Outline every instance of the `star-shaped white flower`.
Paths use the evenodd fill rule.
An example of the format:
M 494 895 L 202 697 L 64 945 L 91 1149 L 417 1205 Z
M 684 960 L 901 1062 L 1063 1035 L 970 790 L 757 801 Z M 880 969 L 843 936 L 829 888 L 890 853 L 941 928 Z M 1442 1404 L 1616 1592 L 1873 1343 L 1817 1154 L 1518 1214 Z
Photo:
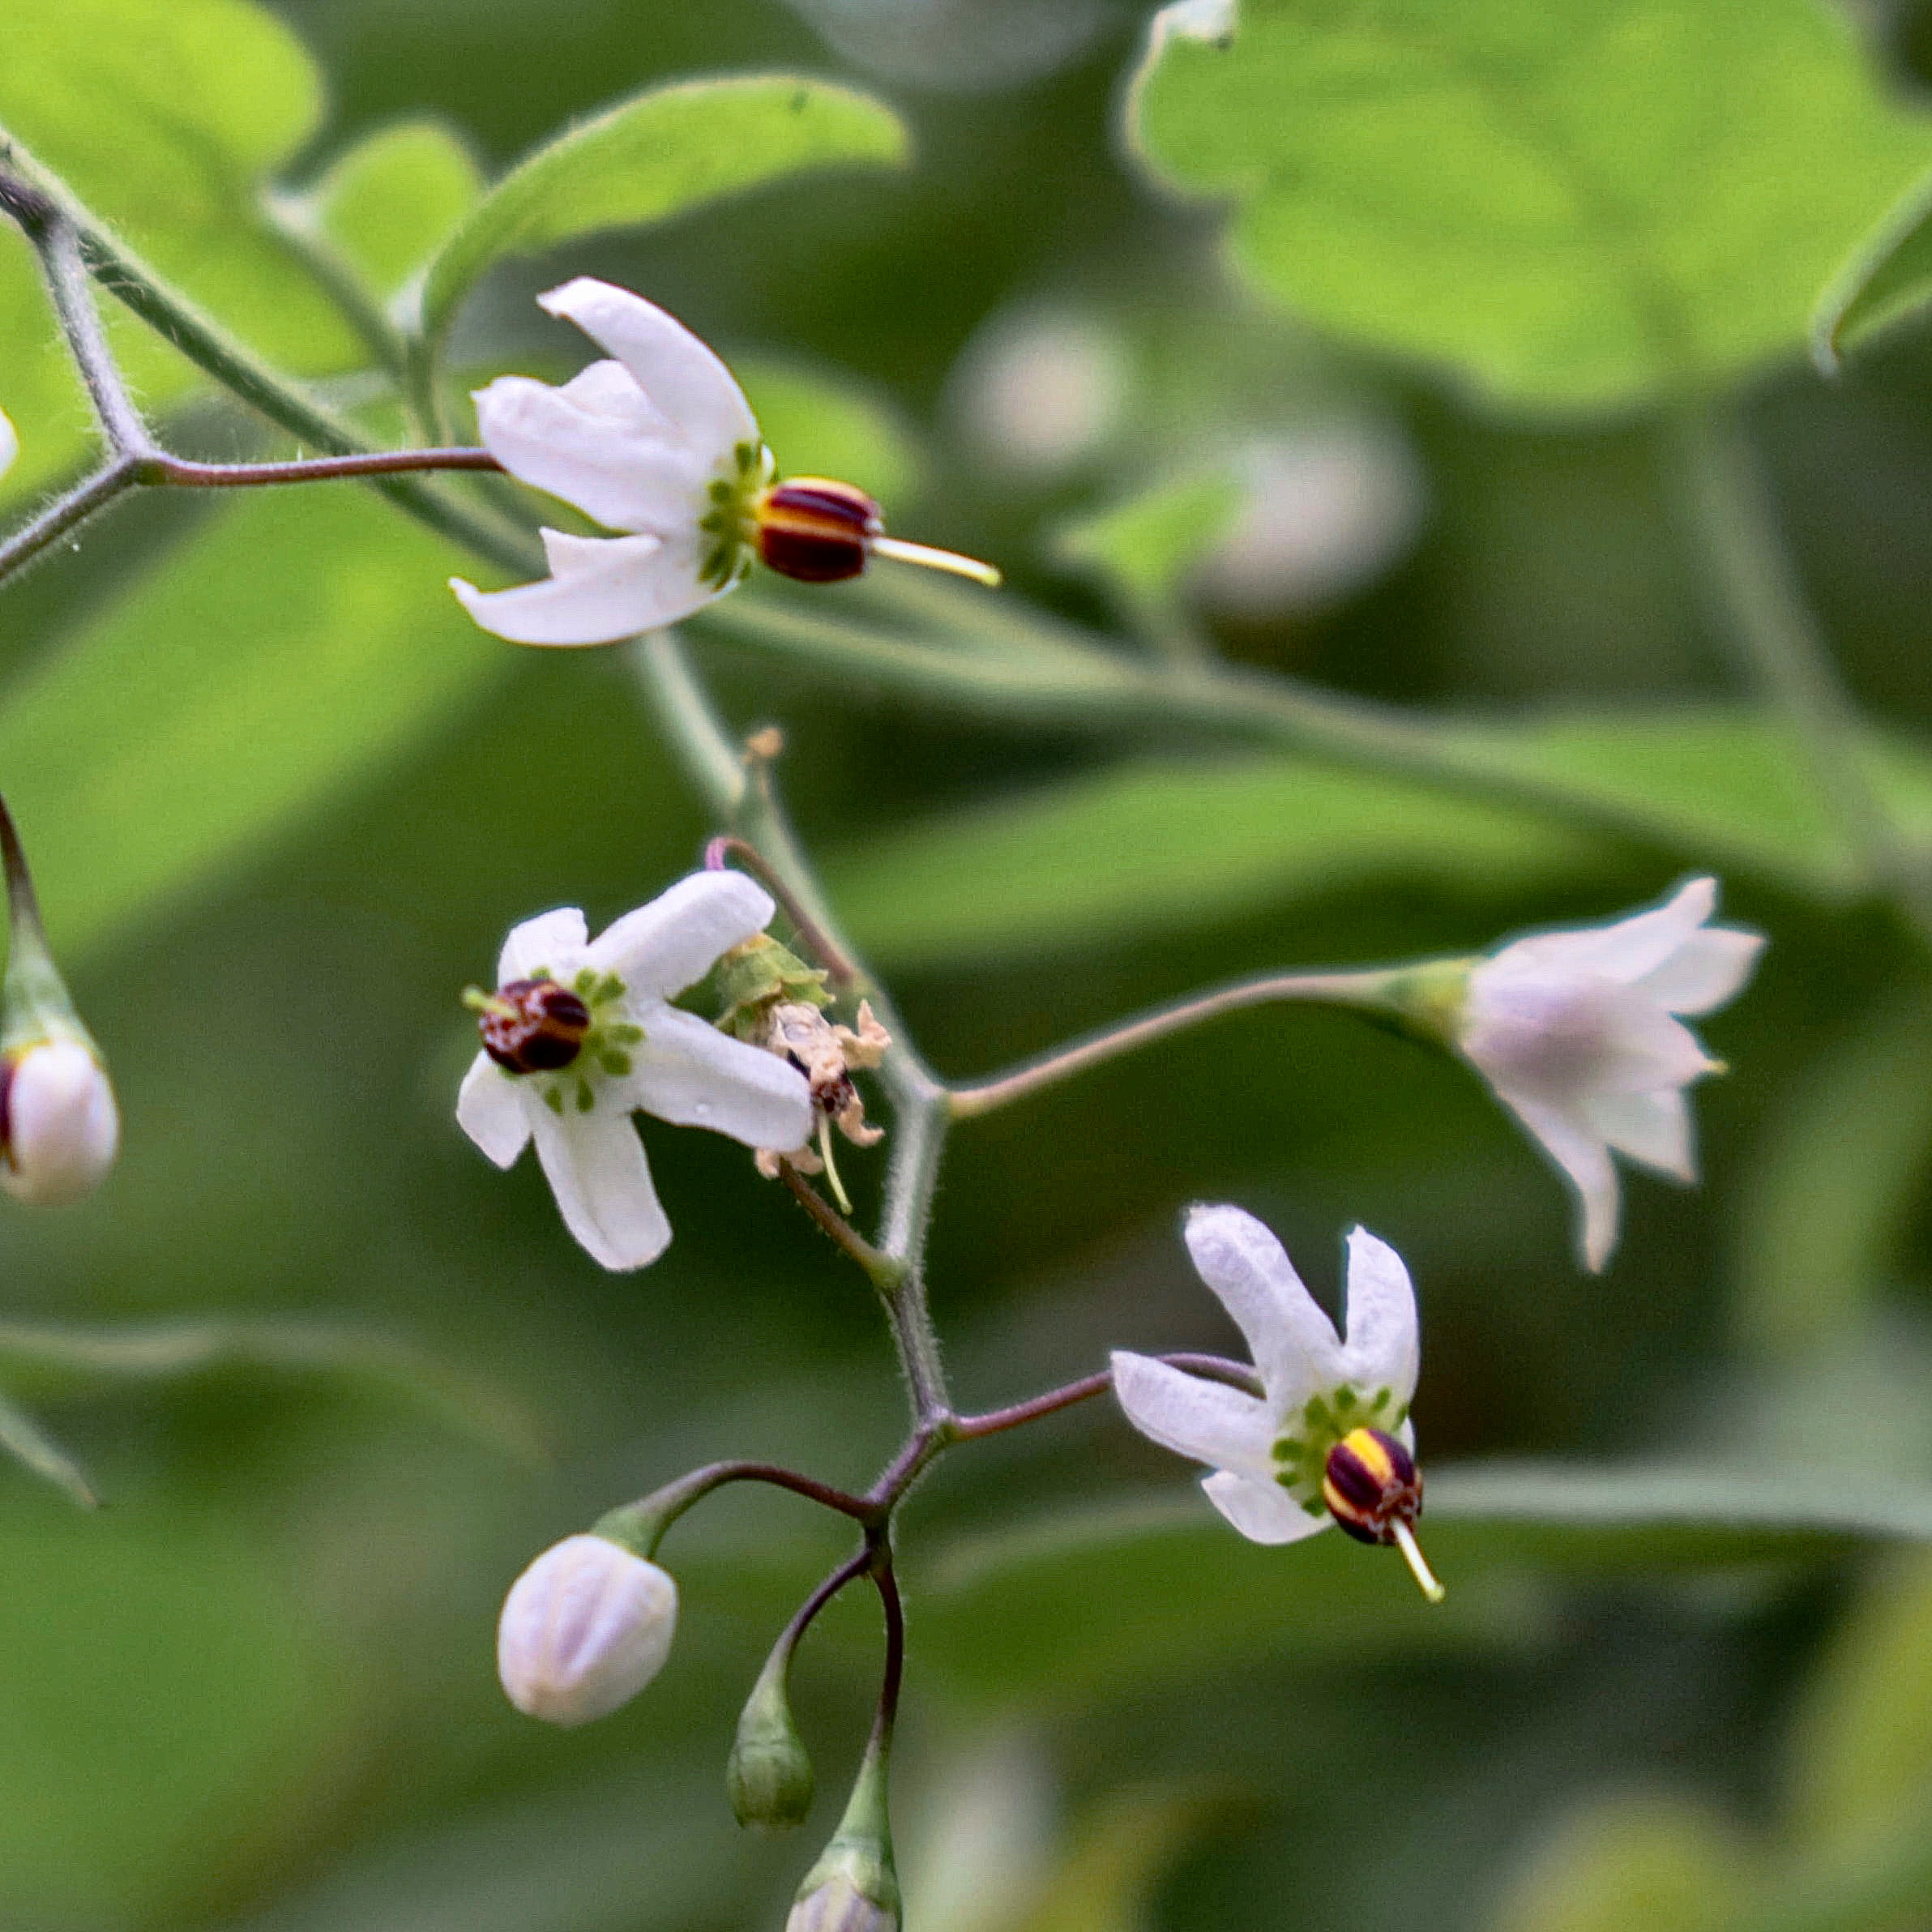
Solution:
M 1156 1443 L 1214 1468 L 1201 1485 L 1213 1506 L 1246 1538 L 1267 1545 L 1294 1542 L 1337 1521 L 1362 1541 L 1399 1543 L 1426 1588 L 1434 1590 L 1408 1528 L 1421 1506 L 1409 1409 L 1420 1369 L 1417 1302 L 1407 1269 L 1393 1249 L 1359 1226 L 1348 1235 L 1346 1340 L 1308 1293 L 1278 1239 L 1256 1218 L 1231 1205 L 1200 1205 L 1189 1211 L 1184 1236 L 1196 1269 L 1246 1337 L 1263 1392 L 1259 1396 L 1138 1353 L 1118 1350 L 1111 1357 L 1115 1392 L 1131 1422 Z M 1376 1462 L 1378 1482 L 1396 1479 L 1379 1513 L 1349 1489 L 1364 1455 Z
M 537 297 L 546 311 L 573 322 L 616 360 L 596 361 L 560 388 L 524 376 L 502 376 L 474 396 L 482 442 L 511 476 L 571 503 L 618 536 L 588 539 L 545 528 L 541 534 L 552 575 L 545 580 L 490 594 L 456 579 L 451 587 L 478 624 L 511 642 L 579 646 L 613 642 L 682 619 L 732 587 L 742 569 L 742 548 L 720 511 L 769 477 L 757 423 L 745 395 L 725 365 L 699 337 L 643 297 L 592 278 L 579 277 Z
M 713 1128 L 754 1148 L 797 1149 L 810 1138 L 814 1118 L 806 1079 L 782 1058 L 731 1038 L 669 999 L 706 973 L 721 954 L 763 930 L 776 911 L 770 896 L 744 874 L 721 870 L 690 875 L 589 941 L 582 911 L 560 908 L 515 926 L 502 948 L 496 994 L 477 998 L 485 1044 L 463 1084 L 457 1109 L 459 1123 L 491 1160 L 507 1169 L 532 1139 L 568 1228 L 593 1258 L 613 1271 L 640 1268 L 660 1255 L 671 1237 L 630 1114 L 639 1109 L 676 1124 Z
M 1617 1243 L 1619 1190 L 1611 1152 L 1688 1183 L 1696 1178 L 1686 1086 L 1720 1067 L 1679 1017 L 1706 1015 L 1728 1002 L 1744 985 L 1765 942 L 1759 934 L 1707 923 L 1716 907 L 1716 881 L 1703 877 L 1688 883 L 1665 904 L 1606 925 L 1545 933 L 1511 943 L 1472 968 L 1455 1030 L 1455 1045 L 1541 1143 L 1576 1189 L 1581 1208 L 1579 1249 L 1588 1267 L 1601 1271 Z

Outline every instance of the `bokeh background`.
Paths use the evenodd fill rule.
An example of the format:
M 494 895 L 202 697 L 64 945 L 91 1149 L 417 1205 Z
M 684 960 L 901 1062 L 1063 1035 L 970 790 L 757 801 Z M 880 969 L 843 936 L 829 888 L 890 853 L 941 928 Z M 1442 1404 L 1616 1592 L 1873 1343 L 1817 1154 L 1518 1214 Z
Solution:
M 126 1151 L 103 1195 L 77 1211 L 0 1217 L 7 1322 L 172 1336 L 185 1318 L 238 1323 L 230 1361 L 165 1378 L 75 1366 L 0 1327 L 0 1378 L 87 1463 L 107 1501 L 99 1514 L 0 1469 L 0 1925 L 24 1932 L 633 1932 L 773 1925 L 836 1811 L 870 1707 L 876 1612 L 842 1601 L 806 1646 L 797 1695 L 822 1792 L 810 1828 L 778 1845 L 738 1837 L 721 1786 L 737 1704 L 789 1607 L 842 1549 L 840 1532 L 783 1497 L 723 1496 L 675 1532 L 686 1614 L 673 1666 L 638 1703 L 586 1733 L 550 1734 L 506 1708 L 492 1673 L 496 1603 L 534 1549 L 698 1460 L 751 1454 L 861 1485 L 897 1442 L 901 1411 L 888 1349 L 862 1286 L 728 1142 L 649 1135 L 677 1242 L 648 1274 L 609 1277 L 571 1246 L 532 1167 L 498 1177 L 456 1132 L 451 1103 L 472 1042 L 456 998 L 516 918 L 562 901 L 608 920 L 693 863 L 706 831 L 613 653 L 521 656 L 461 624 L 430 554 L 360 497 L 139 502 L 0 594 L 3 771 L 123 1101 Z M 998 559 L 1023 596 L 1085 624 L 1113 622 L 1082 521 L 1148 484 L 1208 468 L 1254 490 L 1237 533 L 1187 586 L 1190 614 L 1229 654 L 1377 698 L 1554 716 L 1669 707 L 1692 729 L 1735 694 L 1673 518 L 1649 419 L 1527 420 L 1323 339 L 1235 286 L 1213 210 L 1159 197 L 1122 156 L 1118 96 L 1148 10 L 1101 1 L 282 0 L 329 79 L 330 114 L 296 177 L 395 117 L 441 117 L 494 169 L 568 118 L 660 78 L 775 66 L 847 79 L 895 103 L 918 143 L 906 171 L 816 177 L 498 274 L 466 313 L 459 355 L 478 368 L 568 366 L 528 296 L 579 268 L 643 289 L 742 363 L 767 417 L 886 494 L 896 528 Z M 914 1932 L 1079 1932 L 1428 1923 L 1447 1932 L 1771 1924 L 1806 1896 L 1785 1874 L 1913 1840 L 1932 1804 L 1932 1567 L 1883 1548 L 1590 1546 L 1449 1524 L 1433 1546 L 1452 1603 L 1429 1614 L 1396 1566 L 1334 1538 L 1276 1554 L 1233 1549 L 1162 1458 L 1100 1404 L 946 1462 L 904 1519 L 913 1653 L 898 1791 Z M 1601 1280 L 1576 1271 L 1561 1188 L 1471 1079 L 1421 1049 L 1312 1011 L 1247 1014 L 956 1135 L 941 1194 L 931 1275 L 962 1400 L 985 1406 L 1094 1366 L 1107 1345 L 1222 1346 L 1174 1233 L 1188 1200 L 1233 1199 L 1267 1218 L 1331 1299 L 1342 1228 L 1359 1218 L 1405 1254 L 1424 1294 L 1428 1466 L 1499 1455 L 1793 1470 L 1870 1501 L 1932 1480 L 1932 1318 L 1923 1154 L 1932 1135 L 1932 995 L 1889 919 L 1740 875 L 1725 909 L 1775 937 L 1756 987 L 1708 1031 L 1733 1073 L 1699 1092 L 1706 1186 L 1632 1182 L 1623 1250 Z M 1502 813 L 1375 806 L 1374 785 L 1186 742 L 973 722 L 718 637 L 700 648 L 733 722 L 784 726 L 785 790 L 845 912 L 941 1070 L 974 1075 L 1111 1015 L 1233 972 L 1472 950 L 1524 925 L 1611 913 L 1674 883 L 1659 860 Z M 1909 742 L 1932 724 L 1924 656 L 1932 593 L 1932 346 L 1908 333 L 1830 387 L 1794 357 L 1754 384 L 1746 405 L 1799 567 L 1855 688 Z M 139 808 L 156 769 L 233 806 L 303 733 L 299 690 L 252 759 L 216 708 L 150 739 L 141 669 L 234 645 L 363 653 L 376 681 L 422 653 L 436 695 L 287 814 L 178 872 Z M 1932 73 L 1932 9 L 1860 11 L 1888 84 L 1913 96 Z M 1203 1530 L 1086 1547 L 1070 1513 L 1110 1503 Z M 408 1345 L 434 1371 L 361 1346 L 331 1369 L 290 1365 L 319 1325 Z M 36 823 L 36 788 L 96 760 L 103 776 L 75 823 Z M 1908 1873 L 1903 1888 L 1802 1924 L 1932 1923 Z M 180 440 L 240 447 L 237 423 L 203 408 Z

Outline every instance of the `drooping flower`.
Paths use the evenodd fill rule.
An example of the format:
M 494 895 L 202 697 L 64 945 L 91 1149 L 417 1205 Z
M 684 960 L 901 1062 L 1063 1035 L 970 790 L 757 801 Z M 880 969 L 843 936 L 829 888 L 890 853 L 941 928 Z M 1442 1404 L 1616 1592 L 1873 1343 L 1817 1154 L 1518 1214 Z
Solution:
M 570 646 L 608 643 L 679 621 L 736 586 L 754 554 L 773 570 L 807 582 L 831 581 L 861 574 L 872 555 L 891 556 L 998 583 L 990 566 L 886 536 L 878 504 L 849 485 L 809 477 L 780 481 L 746 398 L 725 365 L 695 334 L 643 297 L 592 278 L 578 277 L 537 298 L 549 313 L 572 321 L 613 358 L 594 362 L 561 388 L 519 375 L 499 378 L 474 396 L 483 444 L 512 477 L 568 502 L 618 536 L 587 538 L 545 528 L 541 533 L 551 575 L 541 581 L 492 593 L 454 578 L 451 587 L 481 627 L 515 643 Z
M 662 1253 L 671 1235 L 630 1114 L 640 1110 L 676 1124 L 709 1127 L 755 1148 L 798 1148 L 811 1135 L 814 1117 L 807 1081 L 794 1067 L 669 1003 L 673 996 L 703 976 L 720 955 L 763 929 L 776 911 L 770 896 L 742 873 L 706 870 L 686 878 L 589 942 L 582 911 L 561 908 L 515 926 L 503 946 L 494 993 L 470 994 L 485 1045 L 461 1087 L 457 1118 L 473 1141 L 500 1168 L 511 1166 L 532 1139 L 567 1226 L 592 1257 L 613 1271 L 642 1267 Z
M 1699 1016 L 1721 1007 L 1742 989 L 1765 942 L 1760 934 L 1708 923 L 1716 906 L 1717 882 L 1703 877 L 1689 882 L 1663 904 L 1605 925 L 1549 932 L 1516 941 L 1473 965 L 1454 1026 L 1454 1043 L 1571 1181 L 1580 1202 L 1579 1250 L 1588 1268 L 1601 1271 L 1617 1243 L 1619 1190 L 1612 1151 L 1687 1183 L 1696 1178 L 1686 1086 L 1720 1066 L 1678 1016 Z
M 1260 1396 L 1142 1355 L 1120 1350 L 1111 1356 L 1115 1393 L 1133 1425 L 1160 1445 L 1214 1468 L 1201 1486 L 1212 1504 L 1242 1535 L 1259 1544 L 1289 1544 L 1336 1523 L 1359 1541 L 1399 1545 L 1424 1592 L 1436 1601 L 1443 1593 L 1423 1561 L 1413 1528 L 1422 1502 L 1408 1413 L 1420 1369 L 1416 1298 L 1406 1267 L 1391 1247 L 1358 1226 L 1348 1237 L 1345 1340 L 1307 1292 L 1276 1236 L 1256 1218 L 1231 1205 L 1202 1205 L 1190 1210 L 1184 1235 L 1197 1272 L 1222 1302 L 1249 1342 L 1262 1391 Z
M 517 1578 L 507 1596 L 499 1619 L 498 1653 L 500 1680 L 512 1703 L 526 1714 L 560 1725 L 579 1726 L 614 1711 L 643 1688 L 663 1668 L 675 1635 L 678 1601 L 675 1582 L 664 1569 L 600 1535 L 583 1533 L 569 1537 L 539 1555 Z

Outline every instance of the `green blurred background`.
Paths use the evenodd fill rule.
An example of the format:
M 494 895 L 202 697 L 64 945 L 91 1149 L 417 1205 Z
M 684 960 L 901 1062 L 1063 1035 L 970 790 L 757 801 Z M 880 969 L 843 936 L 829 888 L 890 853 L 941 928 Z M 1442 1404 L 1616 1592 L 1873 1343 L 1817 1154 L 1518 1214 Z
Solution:
M 138 1326 L 194 1315 L 344 1324 L 412 1343 L 458 1381 L 232 1366 L 159 1383 L 17 1361 L 6 1383 L 84 1459 L 109 1501 L 97 1516 L 0 1469 L 0 1924 L 12 1932 L 627 1932 L 776 1924 L 855 1759 L 873 1687 L 873 1611 L 841 1602 L 806 1648 L 798 1701 L 823 1795 L 797 1840 L 739 1840 L 720 1776 L 738 1703 L 775 1629 L 842 1543 L 785 1498 L 721 1497 L 669 1546 L 686 1603 L 674 1665 L 638 1703 L 587 1733 L 552 1735 L 508 1711 L 493 1678 L 494 1614 L 505 1584 L 536 1548 L 698 1460 L 758 1455 L 861 1485 L 899 1437 L 892 1362 L 862 1287 L 725 1141 L 648 1135 L 677 1240 L 648 1274 L 609 1277 L 571 1246 L 532 1166 L 499 1178 L 456 1132 L 451 1104 L 472 1041 L 455 998 L 515 919 L 561 900 L 603 922 L 693 863 L 706 832 L 613 653 L 519 656 L 467 629 L 438 587 L 448 560 L 357 496 L 140 502 L 0 595 L 5 777 L 123 1102 L 126 1149 L 109 1188 L 82 1210 L 0 1217 L 8 1321 Z M 1116 109 L 1145 10 L 1056 0 L 976 6 L 768 0 L 285 0 L 332 94 L 298 178 L 394 117 L 444 117 L 494 169 L 568 117 L 662 77 L 777 66 L 846 79 L 895 103 L 917 140 L 908 171 L 788 182 L 634 241 L 605 239 L 498 273 L 464 316 L 466 363 L 546 367 L 564 353 L 528 297 L 580 268 L 642 289 L 749 368 L 770 428 L 784 410 L 887 494 L 895 528 L 998 558 L 1023 594 L 1085 622 L 1107 621 L 1094 575 L 1054 532 L 1139 487 L 1246 453 L 1302 512 L 1199 583 L 1196 610 L 1230 653 L 1372 695 L 1490 710 L 1707 705 L 1729 687 L 1668 509 L 1647 421 L 1526 421 L 1331 344 L 1251 303 L 1222 269 L 1215 212 L 1160 199 L 1120 159 Z M 1932 1570 L 1820 1541 L 1675 1558 L 1445 1527 L 1434 1549 L 1453 1603 L 1432 1618 L 1395 1567 L 1340 1542 L 1259 1554 L 1186 1528 L 1104 1554 L 1001 1554 L 986 1538 L 1110 1498 L 1204 1520 L 1164 1459 L 1099 1405 L 948 1461 L 907 1511 L 902 1541 L 913 1643 L 900 1792 L 913 1932 L 1128 1932 L 1131 1927 L 1691 1928 L 1750 1921 L 1794 1872 L 1917 1837 L 1932 1800 Z M 1793 1467 L 1870 1500 L 1932 1478 L 1926 1145 L 1932 1138 L 1932 996 L 1888 922 L 1780 887 L 1771 863 L 1729 887 L 1725 910 L 1775 938 L 1757 986 L 1708 1032 L 1735 1072 L 1699 1092 L 1705 1188 L 1632 1182 L 1622 1252 L 1601 1281 L 1575 1271 L 1560 1188 L 1473 1080 L 1419 1049 L 1317 1012 L 1251 1013 L 957 1135 L 942 1190 L 931 1273 L 963 1401 L 986 1406 L 1094 1366 L 1107 1345 L 1222 1346 L 1174 1234 L 1188 1200 L 1233 1199 L 1267 1217 L 1331 1298 L 1341 1228 L 1359 1218 L 1402 1250 L 1423 1292 L 1429 1466 L 1494 1454 Z M 948 719 L 866 683 L 839 686 L 714 638 L 701 650 L 734 724 L 782 723 L 795 814 L 931 1058 L 966 1076 L 1201 981 L 1253 968 L 1471 950 L 1522 924 L 1603 915 L 1668 888 L 1668 867 L 1515 817 L 1378 806 L 1373 787 L 1190 748 Z M 1856 688 L 1908 738 L 1932 724 L 1923 654 L 1932 580 L 1932 347 L 1908 336 L 1830 388 L 1793 358 L 1748 399 L 1796 558 Z M 351 690 L 421 676 L 425 702 L 260 826 L 248 806 L 314 723 L 293 664 L 335 652 Z M 220 705 L 150 735 L 151 706 L 181 666 L 246 649 L 261 742 L 237 750 Z M 235 821 L 216 861 L 182 866 L 138 814 L 157 776 Z M 1932 9 L 1859 12 L 1898 89 L 1932 72 Z M 1932 1923 L 1912 1896 L 1857 1904 L 1832 1925 Z M 73 820 L 35 822 L 73 769 L 102 774 Z M 180 438 L 238 448 L 233 420 L 203 413 Z

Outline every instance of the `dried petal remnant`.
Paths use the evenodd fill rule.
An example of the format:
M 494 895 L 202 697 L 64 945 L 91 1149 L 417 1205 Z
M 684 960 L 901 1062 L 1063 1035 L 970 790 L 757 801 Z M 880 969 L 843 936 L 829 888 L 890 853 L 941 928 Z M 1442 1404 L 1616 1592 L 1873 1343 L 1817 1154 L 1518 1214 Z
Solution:
M 502 987 L 479 1016 L 479 1029 L 485 1052 L 502 1067 L 515 1074 L 557 1071 L 575 1062 L 593 1024 L 588 1004 L 577 994 L 547 979 L 515 980 Z

